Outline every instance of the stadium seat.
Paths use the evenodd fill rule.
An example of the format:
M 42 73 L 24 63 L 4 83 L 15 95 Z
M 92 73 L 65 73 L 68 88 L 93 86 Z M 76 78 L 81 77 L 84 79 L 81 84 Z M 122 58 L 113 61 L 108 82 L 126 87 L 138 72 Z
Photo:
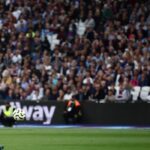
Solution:
M 141 89 L 141 87 L 140 86 L 136 86 L 132 88 L 134 89 L 131 91 L 132 98 L 132 102 L 136 102 L 138 100 Z
M 147 98 L 147 102 L 150 103 L 150 95 L 148 95 Z
M 150 91 L 150 87 L 149 86 L 145 86 L 141 88 L 140 96 L 141 100 L 146 101 L 148 100 L 149 93 Z

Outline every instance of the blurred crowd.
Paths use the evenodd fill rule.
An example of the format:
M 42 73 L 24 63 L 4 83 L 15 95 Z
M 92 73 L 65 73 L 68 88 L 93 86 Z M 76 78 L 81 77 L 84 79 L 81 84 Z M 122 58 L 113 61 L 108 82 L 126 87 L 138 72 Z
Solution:
M 130 92 L 134 86 L 150 86 L 150 2 L 146 0 L 59 0 L 0 0 L 0 99 L 7 100 L 56 100 L 58 101 L 69 100 L 74 94 L 79 101 L 92 100 L 100 101 L 104 100 L 112 102 L 115 100 L 126 100 L 130 98 Z M 117 90 L 119 86 L 119 92 Z

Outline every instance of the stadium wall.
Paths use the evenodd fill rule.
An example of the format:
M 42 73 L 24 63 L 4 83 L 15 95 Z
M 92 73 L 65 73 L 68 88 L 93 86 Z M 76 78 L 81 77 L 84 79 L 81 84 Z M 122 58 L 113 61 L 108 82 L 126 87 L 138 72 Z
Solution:
M 82 104 L 83 114 L 83 118 L 82 122 L 83 124 L 92 125 L 101 125 L 101 126 L 105 125 L 110 126 L 108 125 L 121 126 L 126 126 L 130 125 L 137 126 L 150 126 L 150 104 L 142 103 L 137 103 L 117 104 L 119 103 L 113 104 L 99 104 L 91 102 L 85 102 L 83 103 Z M 14 101 L 10 104 L 16 107 L 20 107 L 26 111 L 26 121 L 21 123 L 38 124 L 52 124 L 54 125 L 65 124 L 63 117 L 63 112 L 65 103 L 64 102 L 60 102 L 52 101 L 51 102 L 45 101 L 40 102 L 26 101 L 18 102 L 20 101 Z M 0 101 L 0 114 L 2 109 L 4 102 L 5 101 Z

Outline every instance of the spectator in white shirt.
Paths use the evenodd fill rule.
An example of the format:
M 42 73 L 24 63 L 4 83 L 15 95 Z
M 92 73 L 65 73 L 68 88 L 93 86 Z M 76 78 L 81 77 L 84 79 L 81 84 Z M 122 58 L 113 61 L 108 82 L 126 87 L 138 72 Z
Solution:
M 83 80 L 83 84 L 93 84 L 93 77 L 92 79 L 91 74 L 92 73 L 88 72 L 87 71 L 85 79 Z
M 122 87 L 124 86 L 120 84 L 116 89 L 116 92 L 115 97 L 116 101 L 121 102 L 122 101 L 123 102 L 129 100 L 130 97 L 129 90 L 128 90 L 124 87 Z
M 22 61 L 22 57 L 19 50 L 16 50 L 12 56 L 12 62 L 15 63 L 21 63 Z
M 67 93 L 66 92 L 63 99 L 66 101 L 68 101 L 72 98 L 73 92 L 71 92 L 71 90 L 68 86 Z

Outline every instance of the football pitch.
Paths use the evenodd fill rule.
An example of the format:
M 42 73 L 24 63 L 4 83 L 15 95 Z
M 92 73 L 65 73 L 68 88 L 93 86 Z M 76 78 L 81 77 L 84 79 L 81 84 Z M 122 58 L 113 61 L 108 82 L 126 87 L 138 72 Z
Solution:
M 114 129 L 110 129 L 90 128 L 0 128 L 0 145 L 4 145 L 4 150 L 150 150 L 150 129 L 119 129 L 121 130 Z

